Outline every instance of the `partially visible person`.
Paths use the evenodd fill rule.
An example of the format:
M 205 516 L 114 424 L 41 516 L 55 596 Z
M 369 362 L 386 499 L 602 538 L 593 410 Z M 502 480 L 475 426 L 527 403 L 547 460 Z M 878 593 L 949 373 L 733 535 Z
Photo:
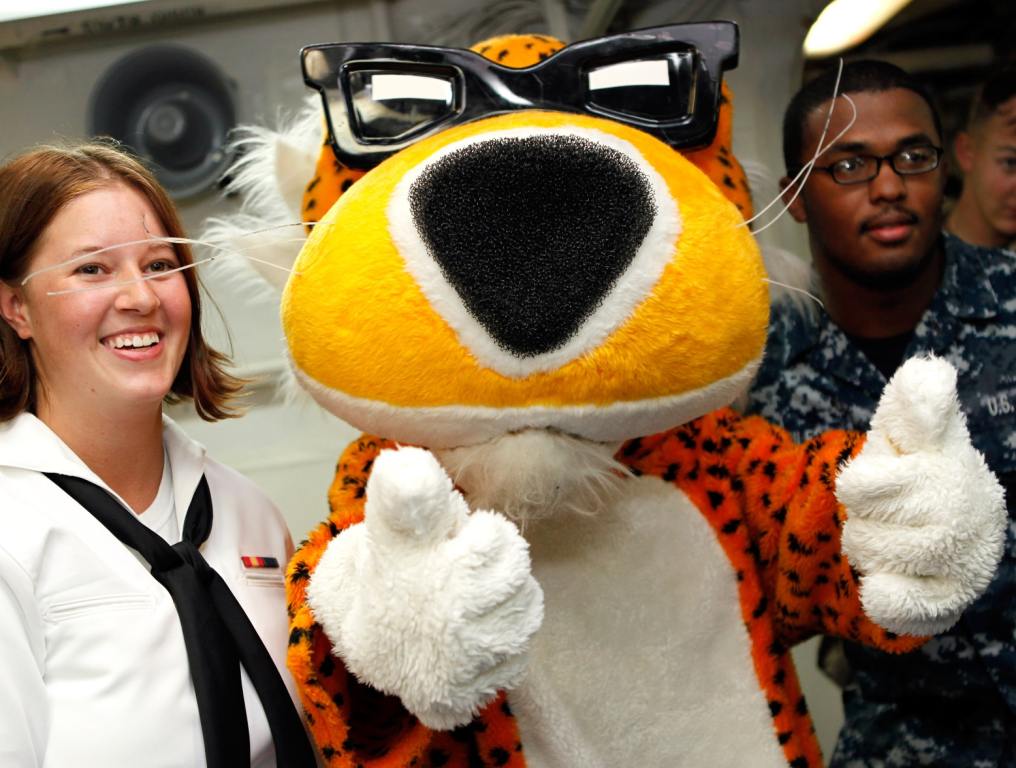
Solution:
M 208 346 L 201 332 L 200 295 L 189 248 L 166 240 L 184 235 L 176 211 L 149 171 L 109 143 L 31 149 L 0 166 L 0 561 L 0 766 L 46 767 L 314 766 L 315 759 L 292 699 L 292 686 L 284 667 L 288 631 L 281 572 L 293 548 L 280 513 L 249 481 L 205 456 L 204 450 L 162 414 L 164 401 L 192 400 L 199 416 L 211 422 L 234 414 L 229 403 L 243 383 L 226 373 L 227 358 Z
M 1016 63 L 994 70 L 978 90 L 966 129 L 957 135 L 954 145 L 955 158 L 963 173 L 962 193 L 947 217 L 946 229 L 970 244 L 995 248 L 1011 248 L 1016 241 Z
M 940 230 L 944 182 L 942 133 L 937 111 L 923 87 L 902 69 L 882 62 L 860 61 L 845 65 L 839 88 L 856 106 L 856 120 L 845 96 L 832 97 L 837 72 L 831 71 L 806 84 L 790 102 L 784 119 L 785 200 L 801 189 L 788 210 L 808 228 L 814 285 L 824 305 L 805 310 L 787 301 L 773 307 L 766 357 L 750 395 L 748 409 L 784 426 L 802 440 L 837 425 L 866 431 L 880 393 L 903 359 L 927 353 L 943 356 L 958 368 L 958 393 L 974 443 L 1006 486 L 1011 519 L 1016 488 L 1016 310 L 1007 298 L 1016 272 L 1016 255 L 1006 251 L 976 247 Z M 829 765 L 835 768 L 917 766 L 1016 766 L 1016 527 L 1010 521 L 1006 553 L 993 583 L 952 630 L 929 641 L 916 653 L 896 657 L 846 643 L 848 683 L 843 693 L 845 721 Z M 820 144 L 831 143 L 802 185 L 790 180 L 819 152 Z M 821 134 L 832 109 L 826 137 Z

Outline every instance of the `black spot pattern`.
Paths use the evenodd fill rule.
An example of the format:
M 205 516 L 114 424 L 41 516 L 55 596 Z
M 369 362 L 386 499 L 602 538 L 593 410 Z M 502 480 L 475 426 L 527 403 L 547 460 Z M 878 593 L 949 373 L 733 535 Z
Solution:
M 307 563 L 303 561 L 298 561 L 290 575 L 290 582 L 294 584 L 299 582 L 308 580 L 310 575 Z
M 736 518 L 730 520 L 723 525 L 721 529 L 723 533 L 727 534 L 731 534 L 735 532 L 739 527 L 741 523 L 741 520 Z M 721 500 L 723 495 L 720 495 Z
M 335 671 L 335 663 L 333 657 L 330 655 L 326 655 L 319 667 L 319 674 L 326 677 L 331 676 Z

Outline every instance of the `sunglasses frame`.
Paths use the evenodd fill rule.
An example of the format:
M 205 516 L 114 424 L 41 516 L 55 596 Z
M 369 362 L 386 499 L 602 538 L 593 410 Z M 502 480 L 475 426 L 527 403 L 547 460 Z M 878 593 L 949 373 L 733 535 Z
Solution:
M 467 49 L 388 43 L 337 43 L 312 45 L 301 48 L 300 57 L 305 84 L 319 92 L 324 107 L 330 144 L 338 161 L 353 169 L 368 169 L 407 146 L 452 125 L 522 109 L 548 110 L 590 114 L 629 124 L 650 133 L 678 150 L 706 147 L 716 135 L 723 72 L 738 66 L 739 32 L 736 22 L 715 21 L 659 26 L 570 44 L 533 66 L 521 69 L 506 67 Z M 357 135 L 348 77 L 354 72 L 440 75 L 455 82 L 450 113 L 394 139 L 366 138 Z M 693 53 L 693 111 L 675 119 L 656 120 L 598 106 L 590 101 L 587 75 L 592 69 L 673 53 Z

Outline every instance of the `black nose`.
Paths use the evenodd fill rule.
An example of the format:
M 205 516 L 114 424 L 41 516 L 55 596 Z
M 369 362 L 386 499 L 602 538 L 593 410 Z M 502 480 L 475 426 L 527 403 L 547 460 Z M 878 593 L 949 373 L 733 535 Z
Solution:
M 502 349 L 519 357 L 535 356 L 561 348 L 593 313 L 634 258 L 652 224 L 657 211 L 649 181 L 635 161 L 622 152 L 579 136 L 547 134 L 524 137 L 499 137 L 462 147 L 442 157 L 421 174 L 408 193 L 415 226 L 429 251 L 469 311 Z

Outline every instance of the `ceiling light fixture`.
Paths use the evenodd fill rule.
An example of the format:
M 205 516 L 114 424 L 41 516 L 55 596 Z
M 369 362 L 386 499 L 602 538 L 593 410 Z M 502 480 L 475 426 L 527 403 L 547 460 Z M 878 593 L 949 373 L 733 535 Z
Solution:
M 104 7 L 136 2 L 136 0 L 7 0 L 0 9 L 0 22 L 11 21 L 23 19 Z
M 910 0 L 834 0 L 825 7 L 811 27 L 804 41 L 804 53 L 807 58 L 822 58 L 840 53 L 864 41 L 910 2 Z

